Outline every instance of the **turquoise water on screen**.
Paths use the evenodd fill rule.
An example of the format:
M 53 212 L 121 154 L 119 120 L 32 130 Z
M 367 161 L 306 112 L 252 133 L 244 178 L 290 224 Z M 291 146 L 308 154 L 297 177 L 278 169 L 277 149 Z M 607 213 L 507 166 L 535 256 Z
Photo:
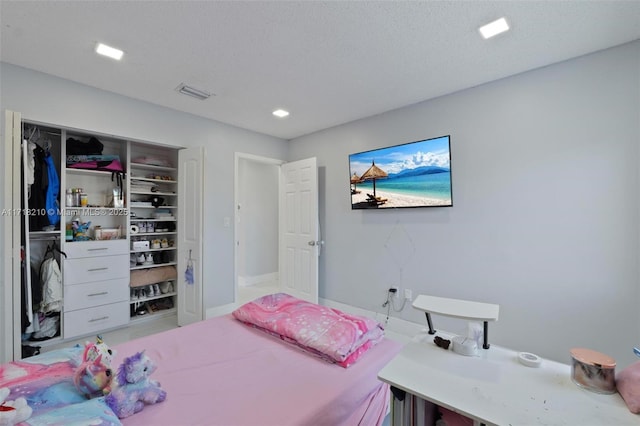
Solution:
M 443 173 L 430 174 L 415 176 L 391 178 L 376 180 L 376 190 L 384 191 L 412 196 L 425 197 L 442 200 L 451 200 L 451 176 L 450 172 L 441 172 Z M 373 186 L 371 181 L 366 181 L 357 185 L 357 189 L 362 191 L 373 192 Z

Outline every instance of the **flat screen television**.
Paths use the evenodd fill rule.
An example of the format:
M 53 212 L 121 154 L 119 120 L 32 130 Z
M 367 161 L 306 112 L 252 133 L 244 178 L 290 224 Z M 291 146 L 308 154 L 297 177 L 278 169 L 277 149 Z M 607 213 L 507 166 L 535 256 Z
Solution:
M 350 188 L 352 209 L 378 209 L 432 207 L 452 207 L 452 190 L 450 144 L 450 136 L 448 135 L 353 154 L 349 155 Z

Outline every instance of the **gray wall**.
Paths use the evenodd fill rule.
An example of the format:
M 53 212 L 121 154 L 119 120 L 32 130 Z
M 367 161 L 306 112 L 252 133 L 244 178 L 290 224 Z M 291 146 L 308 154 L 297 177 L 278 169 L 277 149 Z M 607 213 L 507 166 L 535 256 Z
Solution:
M 636 360 L 630 349 L 640 343 L 639 224 L 640 59 L 640 41 L 512 77 L 303 137 L 291 142 L 290 160 L 316 156 L 320 167 L 321 219 L 326 244 L 321 264 L 320 297 L 380 312 L 389 285 L 412 288 L 413 292 L 500 304 L 500 320 L 489 328 L 492 342 L 568 363 L 570 347 L 588 347 L 614 356 L 621 366 Z M 447 134 L 451 134 L 454 207 L 392 211 L 351 211 L 347 181 L 349 177 L 348 154 Z M 466 323 L 436 317 L 436 326 L 453 331 L 465 331 Z M 424 324 L 424 315 L 408 307 L 398 316 Z
M 241 158 L 239 162 L 239 190 L 241 209 L 241 223 L 237 224 L 238 230 L 241 235 L 239 239 L 240 246 L 238 263 L 239 267 L 238 274 L 242 277 L 248 278 L 277 273 L 279 267 L 278 262 L 279 190 L 279 166 L 267 164 Z
M 5 63 L 0 63 L 0 85 L 1 93 L 0 108 L 21 112 L 24 119 L 33 120 L 177 146 L 204 146 L 206 150 L 204 192 L 216 196 L 204 196 L 204 258 L 209 260 L 204 263 L 203 276 L 205 280 L 205 309 L 234 301 L 233 240 L 233 227 L 224 227 L 224 218 L 234 218 L 234 156 L 236 151 L 271 158 L 286 159 L 288 145 L 286 141 L 132 99 Z M 4 174 L 0 173 L 2 177 L 0 183 L 4 185 Z

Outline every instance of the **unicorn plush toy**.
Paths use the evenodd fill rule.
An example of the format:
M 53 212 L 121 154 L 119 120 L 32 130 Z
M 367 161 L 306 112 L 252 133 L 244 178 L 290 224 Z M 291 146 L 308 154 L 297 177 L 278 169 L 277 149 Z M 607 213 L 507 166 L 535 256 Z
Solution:
M 89 360 L 82 363 L 76 370 L 74 376 L 74 384 L 79 391 L 89 399 L 100 396 L 109 390 L 112 379 L 112 370 L 105 365 L 102 361 L 102 355 L 100 355 L 94 360 Z
M 166 393 L 160 386 L 158 382 L 150 379 L 149 377 L 156 369 L 155 363 L 141 351 L 132 356 L 125 358 L 118 370 L 111 393 L 106 396 L 105 401 L 115 414 L 120 418 L 128 417 L 142 410 L 146 404 L 154 404 L 164 401 L 166 397 Z
M 110 387 L 113 377 L 111 363 L 113 355 L 113 351 L 103 342 L 101 336 L 97 336 L 96 343 L 86 342 L 81 362 L 75 371 L 74 378 L 74 384 L 79 391 L 89 399 L 95 397 L 102 396 L 110 391 Z
M 111 368 L 113 357 L 115 353 L 103 340 L 101 335 L 97 335 L 96 339 L 96 343 L 92 343 L 88 342 L 85 345 L 85 349 L 83 357 L 87 360 L 95 360 L 98 356 L 102 355 L 102 360 L 104 364 Z

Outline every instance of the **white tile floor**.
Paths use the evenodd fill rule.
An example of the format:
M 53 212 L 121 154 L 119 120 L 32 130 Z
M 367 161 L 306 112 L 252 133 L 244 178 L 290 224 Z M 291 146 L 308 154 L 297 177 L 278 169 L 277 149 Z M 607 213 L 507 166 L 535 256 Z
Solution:
M 280 291 L 277 282 L 265 282 L 250 286 L 242 286 L 238 287 L 238 303 L 241 304 L 251 301 L 259 297 L 269 294 L 275 293 Z
M 126 327 L 112 331 L 100 333 L 103 339 L 110 347 L 127 341 L 168 330 L 172 329 L 177 327 L 177 319 L 176 314 L 144 322 L 135 322 Z M 70 347 L 77 344 L 84 345 L 86 341 L 94 341 L 96 336 L 84 336 L 86 337 L 70 341 L 66 341 L 51 345 L 45 345 L 41 348 L 41 352 L 45 352 L 60 348 Z

